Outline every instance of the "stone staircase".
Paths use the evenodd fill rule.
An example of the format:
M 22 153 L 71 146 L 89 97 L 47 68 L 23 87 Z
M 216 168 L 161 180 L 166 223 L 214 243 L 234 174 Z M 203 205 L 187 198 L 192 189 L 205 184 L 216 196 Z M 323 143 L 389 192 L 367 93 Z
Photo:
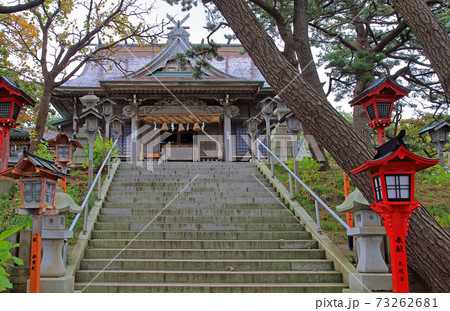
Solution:
M 290 292 L 341 292 L 346 286 L 343 282 L 342 274 L 334 270 L 332 261 L 325 259 L 325 251 L 318 249 L 318 244 L 281 202 L 278 195 L 257 168 L 250 163 L 199 162 L 195 163 L 172 163 L 156 166 L 153 172 L 123 163 L 117 172 L 109 190 L 107 198 L 100 212 L 76 277 L 75 289 L 85 292 Z

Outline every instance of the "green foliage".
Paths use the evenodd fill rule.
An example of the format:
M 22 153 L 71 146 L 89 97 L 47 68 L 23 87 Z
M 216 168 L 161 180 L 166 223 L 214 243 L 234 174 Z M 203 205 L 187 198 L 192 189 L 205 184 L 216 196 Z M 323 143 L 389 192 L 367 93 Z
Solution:
M 49 144 L 45 141 L 41 141 L 35 154 L 38 156 L 51 160 L 55 160 L 55 156 L 48 150 L 49 146 Z
M 99 168 L 105 159 L 114 144 L 114 143 L 111 139 L 108 141 L 104 142 L 102 138 L 99 136 L 97 136 L 94 142 L 93 163 L 94 167 Z M 89 155 L 89 147 L 90 149 L 89 143 L 84 150 L 84 154 L 87 158 Z M 117 156 L 118 149 L 114 149 L 112 156 Z M 88 162 L 87 162 L 83 164 L 83 168 L 87 168 L 88 166 Z
M 444 114 L 439 117 L 434 116 L 431 114 L 425 114 L 420 117 L 400 120 L 399 125 L 399 129 L 405 129 L 406 133 L 404 140 L 408 146 L 411 152 L 427 157 L 432 157 L 436 156 L 436 151 L 434 147 L 430 144 L 430 139 L 428 134 L 419 135 L 418 133 L 423 129 L 428 126 L 435 123 L 448 118 L 448 116 Z M 395 127 L 392 125 L 386 129 L 387 137 L 394 137 L 393 128 Z M 450 144 L 447 144 L 444 148 L 444 150 L 449 148 Z
M 423 183 L 431 183 L 436 185 L 445 186 L 450 186 L 450 170 L 443 168 L 438 165 L 437 165 L 427 170 L 427 175 L 423 181 Z
M 319 170 L 322 165 L 318 163 L 311 158 L 306 157 L 299 161 L 298 160 L 299 170 L 299 178 L 304 182 L 307 184 L 317 180 L 319 177 L 319 173 L 318 175 Z M 295 160 L 291 159 L 285 163 L 293 172 L 295 172 L 294 165 L 294 161 Z
M 6 238 L 14 234 L 22 229 L 24 227 L 20 226 L 5 231 L 0 234 L 0 292 L 4 291 L 8 288 L 12 288 L 12 284 L 8 279 L 8 275 L 3 267 L 12 266 L 9 260 L 13 260 L 15 264 L 19 265 L 23 265 L 23 261 L 16 257 L 11 255 L 10 251 L 11 249 L 19 246 L 19 244 L 17 243 L 13 245 L 12 243 L 6 240 Z
M 21 226 L 31 228 L 32 220 L 31 216 L 16 215 L 15 209 L 20 208 L 21 203 L 20 198 L 19 188 L 17 184 L 14 184 L 9 191 L 7 191 L 0 196 L 0 231 L 8 229 L 17 226 Z

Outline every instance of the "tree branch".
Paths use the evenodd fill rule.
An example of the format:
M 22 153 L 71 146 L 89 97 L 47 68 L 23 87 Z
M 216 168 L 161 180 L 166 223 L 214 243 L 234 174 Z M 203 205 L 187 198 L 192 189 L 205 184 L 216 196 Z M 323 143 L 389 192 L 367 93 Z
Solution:
M 32 0 L 24 4 L 19 4 L 15 6 L 0 6 L 0 14 L 8 14 L 15 13 L 34 8 L 44 3 L 45 0 Z

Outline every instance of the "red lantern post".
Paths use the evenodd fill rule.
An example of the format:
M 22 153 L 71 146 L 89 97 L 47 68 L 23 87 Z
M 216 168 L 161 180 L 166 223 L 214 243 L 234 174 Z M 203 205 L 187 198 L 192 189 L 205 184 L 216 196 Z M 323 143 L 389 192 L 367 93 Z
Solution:
M 7 170 L 9 154 L 9 149 L 10 129 L 16 127 L 18 123 L 17 122 L 18 117 L 24 105 L 35 106 L 35 101 L 23 91 L 17 87 L 17 85 L 7 77 L 0 76 L 0 112 L 1 140 L 0 153 L 1 157 L 0 172 L 3 172 Z
M 375 201 L 370 207 L 379 213 L 390 241 L 391 260 L 391 264 L 393 283 L 393 291 L 396 293 L 405 293 L 409 292 L 405 238 L 407 235 L 407 231 L 412 211 L 419 207 L 420 204 L 414 200 L 414 183 L 415 173 L 435 165 L 440 160 L 427 158 L 411 153 L 404 144 L 402 138 L 406 132 L 402 131 L 397 137 L 381 146 L 377 150 L 377 154 L 373 160 L 368 161 L 363 165 L 351 171 L 352 174 L 363 172 L 369 172 L 372 182 Z
M 376 80 L 356 98 L 349 102 L 352 107 L 356 105 L 362 105 L 365 109 L 369 121 L 368 126 L 373 129 L 377 129 L 379 145 L 380 146 L 385 143 L 386 139 L 385 131 L 384 129 L 392 123 L 391 118 L 393 107 L 393 103 L 397 100 L 408 95 L 409 91 L 395 82 L 392 78 L 386 76 Z

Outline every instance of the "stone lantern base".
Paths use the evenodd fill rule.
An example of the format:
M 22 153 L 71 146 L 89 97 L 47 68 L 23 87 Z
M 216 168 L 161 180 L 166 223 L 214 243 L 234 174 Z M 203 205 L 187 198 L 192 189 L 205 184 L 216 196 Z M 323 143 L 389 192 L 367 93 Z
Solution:
M 40 293 L 74 293 L 74 276 L 64 276 L 57 278 L 52 278 L 40 277 Z M 27 280 L 27 292 L 29 292 L 30 280 Z
M 392 283 L 392 273 L 354 273 L 349 275 L 349 287 L 351 289 L 347 292 L 392 292 L 393 288 Z

